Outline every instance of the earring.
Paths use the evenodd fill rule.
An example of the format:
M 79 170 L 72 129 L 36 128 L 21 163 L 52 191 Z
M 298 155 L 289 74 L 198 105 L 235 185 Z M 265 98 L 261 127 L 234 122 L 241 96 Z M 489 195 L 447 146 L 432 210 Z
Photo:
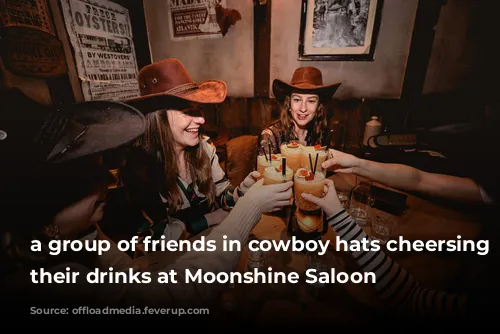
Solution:
M 51 224 L 47 226 L 45 226 L 45 228 L 46 234 L 51 238 L 57 240 L 61 239 L 60 238 L 58 226 L 55 224 Z

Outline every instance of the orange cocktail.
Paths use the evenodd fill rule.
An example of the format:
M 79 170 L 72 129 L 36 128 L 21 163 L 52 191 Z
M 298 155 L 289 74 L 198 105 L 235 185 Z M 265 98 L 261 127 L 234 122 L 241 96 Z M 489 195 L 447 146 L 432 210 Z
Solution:
M 318 145 L 314 146 L 306 146 L 302 147 L 301 152 L 301 157 L 300 168 L 304 168 L 310 170 L 314 169 L 316 164 L 316 170 L 321 170 L 321 164 L 328 159 L 328 151 L 325 150 L 325 146 L 322 147 Z M 318 155 L 318 162 L 316 163 L 316 155 Z M 312 157 L 310 162 L 309 155 Z M 312 167 L 310 166 L 312 161 Z
M 260 174 L 260 178 L 259 179 L 263 177 L 264 172 L 265 168 L 273 166 L 279 166 L 281 163 L 281 155 L 279 154 L 271 154 L 271 162 L 269 159 L 269 155 L 265 156 L 266 155 L 258 155 L 257 158 L 257 170 Z
M 264 180 L 263 184 L 266 185 L 273 184 L 282 183 L 293 180 L 293 173 L 292 169 L 287 166 L 286 168 L 286 172 L 285 176 L 283 176 L 282 169 L 282 165 L 278 165 L 280 166 L 273 166 L 265 168 L 263 175 L 264 176 Z
M 298 208 L 304 211 L 315 211 L 321 208 L 317 205 L 302 198 L 300 194 L 305 193 L 311 194 L 317 197 L 322 197 L 323 193 L 324 187 L 325 174 L 321 172 L 317 171 L 313 175 L 312 171 L 303 168 L 299 168 L 295 174 L 294 181 L 294 185 L 295 201 Z
M 303 146 L 304 145 L 302 145 L 296 141 L 293 141 L 289 143 L 285 143 L 280 146 L 281 156 L 286 158 L 287 160 L 287 166 L 289 166 L 293 171 L 294 174 L 300 166 L 301 160 L 301 150 Z

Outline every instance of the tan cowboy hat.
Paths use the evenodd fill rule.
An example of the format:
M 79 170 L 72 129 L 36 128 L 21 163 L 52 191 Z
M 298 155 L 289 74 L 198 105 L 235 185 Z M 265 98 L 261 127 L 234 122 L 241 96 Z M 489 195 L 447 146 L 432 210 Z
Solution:
M 283 102 L 286 96 L 291 96 L 292 91 L 303 94 L 317 94 L 324 103 L 330 101 L 341 83 L 337 83 L 328 85 L 323 85 L 322 73 L 319 69 L 309 66 L 304 67 L 300 67 L 295 70 L 290 83 L 288 83 L 280 79 L 274 79 L 272 88 L 274 95 L 278 101 Z
M 224 102 L 227 92 L 227 86 L 225 82 L 218 80 L 209 80 L 195 83 L 182 63 L 178 59 L 172 58 L 168 58 L 143 67 L 138 74 L 138 81 L 141 95 L 137 97 L 129 99 L 124 102 L 137 108 L 143 112 L 147 112 L 169 107 L 167 103 L 178 102 L 193 102 L 207 104 L 214 104 Z

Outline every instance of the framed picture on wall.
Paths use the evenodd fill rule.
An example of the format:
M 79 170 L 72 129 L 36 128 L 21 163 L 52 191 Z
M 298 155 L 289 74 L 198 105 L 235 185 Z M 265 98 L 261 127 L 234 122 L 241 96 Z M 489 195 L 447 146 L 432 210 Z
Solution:
M 299 60 L 355 60 L 370 61 L 374 59 L 375 46 L 380 24 L 383 0 L 302 0 L 299 45 Z

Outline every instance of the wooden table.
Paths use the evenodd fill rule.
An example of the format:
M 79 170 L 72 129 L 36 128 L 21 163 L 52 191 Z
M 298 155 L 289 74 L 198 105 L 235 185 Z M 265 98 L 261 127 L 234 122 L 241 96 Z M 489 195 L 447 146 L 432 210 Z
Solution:
M 364 284 L 330 284 L 321 288 L 315 288 L 305 283 L 297 284 L 237 284 L 223 294 L 221 301 L 221 309 L 214 313 L 214 322 L 223 321 L 226 325 L 246 323 L 255 325 L 274 326 L 294 318 L 294 323 L 307 322 L 313 319 L 317 322 L 330 322 L 340 324 L 350 324 L 358 322 L 361 313 L 364 322 L 384 314 L 380 301 L 371 286 Z M 408 195 L 407 202 L 408 209 L 402 214 L 397 225 L 392 232 L 391 238 L 402 236 L 407 240 L 424 239 L 456 239 L 458 233 L 464 239 L 474 239 L 480 234 L 481 226 L 477 219 L 470 215 L 440 206 L 412 195 Z M 387 252 L 390 256 L 396 260 L 422 284 L 430 288 L 447 289 L 451 284 L 456 289 L 468 284 L 468 273 L 474 273 L 474 256 L 463 256 L 463 253 Z M 266 266 L 272 267 L 273 271 L 296 272 L 302 275 L 306 268 L 306 253 L 270 251 L 266 257 Z M 264 214 L 261 220 L 251 232 L 252 237 L 260 239 L 279 240 L 288 239 L 286 220 L 283 216 Z M 359 270 L 351 256 L 346 252 L 332 248 L 325 257 L 325 262 L 339 271 L 351 272 Z M 350 176 L 334 174 L 333 179 L 337 188 L 352 188 L 356 181 Z M 247 270 L 248 251 L 244 248 L 237 270 L 242 272 Z M 335 232 L 331 229 L 322 237 L 323 241 L 328 240 L 335 246 Z M 370 235 L 370 227 L 362 227 Z
M 362 313 L 364 321 L 370 321 L 370 315 L 379 316 L 377 310 L 384 311 L 374 290 L 368 285 L 348 283 L 342 284 L 331 284 L 322 288 L 314 288 L 309 284 L 242 284 L 229 291 L 225 297 L 228 305 L 240 309 L 238 321 L 254 322 L 264 325 L 278 325 L 287 319 L 310 321 L 331 321 L 344 324 L 356 323 Z M 482 229 L 479 221 L 473 216 L 434 204 L 429 201 L 407 194 L 407 208 L 392 231 L 391 240 L 402 236 L 405 240 L 456 239 L 459 234 L 464 239 L 475 239 Z M 460 253 L 448 254 L 426 252 L 387 252 L 406 269 L 422 284 L 430 288 L 447 289 L 451 284 L 455 287 L 469 284 L 465 273 L 474 272 L 474 261 Z M 252 236 L 259 239 L 279 240 L 288 239 L 286 219 L 277 215 L 264 214 L 261 220 L 252 231 Z M 293 252 L 280 253 L 271 251 L 266 258 L 266 265 L 272 267 L 274 271 L 293 271 L 303 274 L 306 269 L 306 254 Z M 347 273 L 359 270 L 349 253 L 331 249 L 325 257 L 327 263 L 339 270 Z M 352 189 L 355 185 L 355 180 L 353 176 L 337 174 L 331 177 L 338 189 Z M 244 249 L 237 271 L 245 271 L 247 267 L 248 250 Z M 321 238 L 330 240 L 331 245 L 335 246 L 336 233 L 331 229 Z M 371 227 L 363 227 L 367 234 L 371 235 Z

